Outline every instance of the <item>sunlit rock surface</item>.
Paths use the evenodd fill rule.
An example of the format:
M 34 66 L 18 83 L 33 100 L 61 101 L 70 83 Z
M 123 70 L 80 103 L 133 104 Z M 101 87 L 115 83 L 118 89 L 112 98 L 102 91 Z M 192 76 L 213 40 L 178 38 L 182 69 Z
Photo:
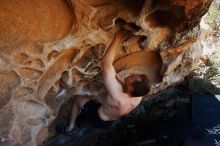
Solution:
M 123 26 L 125 28 L 131 31 L 132 35 L 123 40 L 117 51 L 114 64 L 117 71 L 122 79 L 131 72 L 134 71 L 147 74 L 152 84 L 151 94 L 183 80 L 195 67 L 198 59 L 202 53 L 199 37 L 200 31 L 198 24 L 211 3 L 211 0 L 112 0 L 86 0 L 82 1 L 78 0 L 34 0 L 30 1 L 8 0 L 0 0 L 0 79 L 1 83 L 0 88 L 0 145 L 4 145 L 19 146 L 23 145 L 28 146 L 41 145 L 42 141 L 48 136 L 48 127 L 57 115 L 61 104 L 68 99 L 71 95 L 80 94 L 89 94 L 101 100 L 104 96 L 105 91 L 102 80 L 101 67 L 101 60 L 106 48 L 110 43 L 116 31 Z

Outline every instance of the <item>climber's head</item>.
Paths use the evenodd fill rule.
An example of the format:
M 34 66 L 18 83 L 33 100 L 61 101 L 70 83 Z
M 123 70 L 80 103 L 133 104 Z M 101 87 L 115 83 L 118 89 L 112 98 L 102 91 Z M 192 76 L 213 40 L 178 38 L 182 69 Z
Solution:
M 150 87 L 148 79 L 146 75 L 142 74 L 130 74 L 129 76 L 124 79 L 123 91 L 128 94 L 134 97 L 138 97 L 146 95 L 150 90 Z

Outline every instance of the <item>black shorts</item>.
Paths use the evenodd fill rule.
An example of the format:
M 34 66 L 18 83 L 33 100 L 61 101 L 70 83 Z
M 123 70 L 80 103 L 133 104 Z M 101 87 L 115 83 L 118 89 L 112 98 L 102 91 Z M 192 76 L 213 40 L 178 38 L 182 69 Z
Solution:
M 88 122 L 93 126 L 97 128 L 111 128 L 114 122 L 114 120 L 112 121 L 104 121 L 101 119 L 100 118 L 98 113 L 98 109 L 101 105 L 102 104 L 95 102 L 97 101 L 91 100 L 89 101 L 84 105 L 82 109 L 81 114 L 83 114 L 83 118 L 84 116 Z

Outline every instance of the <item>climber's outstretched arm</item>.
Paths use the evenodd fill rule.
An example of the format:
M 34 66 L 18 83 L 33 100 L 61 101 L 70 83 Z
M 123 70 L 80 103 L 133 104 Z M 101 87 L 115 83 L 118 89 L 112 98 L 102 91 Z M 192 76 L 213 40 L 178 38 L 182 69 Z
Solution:
M 123 33 L 120 31 L 118 31 L 115 35 L 115 36 L 109 47 L 107 49 L 104 56 L 102 61 L 103 73 L 103 77 L 105 86 L 109 94 L 112 94 L 110 95 L 114 96 L 113 94 L 122 89 L 121 84 L 117 81 L 116 77 L 116 73 L 114 68 L 113 65 L 114 58 L 116 50 L 119 46 L 122 38 L 123 37 Z
M 123 33 L 120 31 L 116 32 L 116 33 L 113 40 L 110 45 L 107 49 L 104 56 L 102 61 L 103 65 L 108 66 L 108 65 L 112 65 L 113 63 L 116 50 L 119 46 L 122 38 L 123 37 Z

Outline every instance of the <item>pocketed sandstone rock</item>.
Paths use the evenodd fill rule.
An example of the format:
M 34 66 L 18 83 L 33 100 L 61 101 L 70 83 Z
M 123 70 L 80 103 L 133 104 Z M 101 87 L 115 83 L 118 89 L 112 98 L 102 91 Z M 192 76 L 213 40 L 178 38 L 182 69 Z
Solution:
M 103 84 L 101 60 L 116 31 L 121 28 L 128 29 L 131 35 L 123 40 L 116 52 L 115 63 L 116 70 L 123 78 L 130 73 L 135 72 L 146 73 L 149 77 L 153 86 L 151 94 L 157 92 L 184 79 L 196 65 L 196 62 L 200 55 L 201 46 L 197 39 L 200 31 L 197 26 L 201 18 L 208 9 L 212 0 L 137 0 L 67 0 L 35 0 L 31 1 L 5 0 L 0 0 L 0 82 L 0 117 L 3 117 L 0 126 L 0 136 L 6 137 L 6 142 L 4 144 L 32 146 L 36 145 L 40 145 L 48 133 L 47 129 L 58 114 L 61 104 L 66 101 L 72 96 L 76 94 L 90 94 L 101 100 L 105 95 L 105 89 Z
M 33 67 L 41 69 L 44 67 L 45 67 L 45 66 L 42 60 L 40 59 L 35 59 L 25 62 L 25 66 L 26 65 L 30 67 Z
M 27 95 L 29 95 L 33 93 L 33 89 L 28 87 L 20 86 L 18 86 L 14 88 L 12 92 L 12 97 L 15 98 L 23 97 Z
M 25 68 L 20 68 L 19 71 L 20 75 L 25 78 L 32 80 L 37 79 L 41 78 L 40 77 L 43 73 L 43 72 L 36 69 L 24 67 Z
M 20 78 L 16 72 L 12 71 L 8 71 L 0 70 L 0 83 L 1 81 L 0 88 L 0 108 L 2 108 L 8 103 L 11 98 L 12 90 L 14 88 L 18 85 L 20 84 Z

